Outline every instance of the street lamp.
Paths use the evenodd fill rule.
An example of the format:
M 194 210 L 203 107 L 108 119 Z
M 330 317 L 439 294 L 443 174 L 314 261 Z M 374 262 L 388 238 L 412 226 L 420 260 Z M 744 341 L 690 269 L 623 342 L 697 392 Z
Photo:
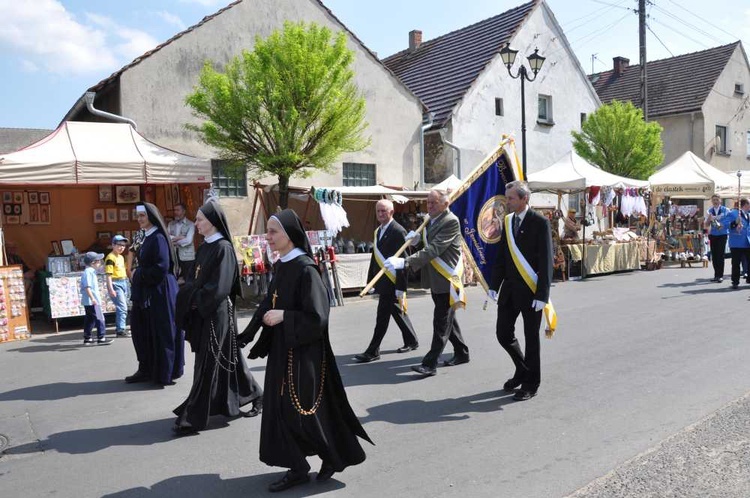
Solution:
M 515 79 L 520 79 L 521 83 L 521 108 L 522 130 L 522 168 L 524 180 L 527 180 L 526 153 L 526 129 L 525 106 L 525 80 L 534 81 L 544 62 L 545 57 L 538 55 L 538 48 L 535 48 L 534 53 L 527 57 L 534 77 L 530 76 L 524 64 L 520 64 L 519 68 L 516 75 L 511 72 L 511 68 L 515 61 L 518 50 L 512 50 L 507 44 L 500 52 L 500 56 L 507 69 L 510 76 Z

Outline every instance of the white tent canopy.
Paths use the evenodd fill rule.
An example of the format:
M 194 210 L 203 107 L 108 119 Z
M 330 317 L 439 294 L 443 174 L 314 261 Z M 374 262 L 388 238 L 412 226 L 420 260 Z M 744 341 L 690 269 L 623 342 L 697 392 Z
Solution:
M 737 180 L 732 176 L 714 167 L 691 152 L 687 151 L 672 162 L 662 168 L 649 178 L 652 190 L 656 194 L 678 198 L 709 198 L 715 193 L 725 194 L 736 190 Z
M 128 124 L 118 123 L 69 122 L 64 123 L 49 136 L 19 151 L 0 156 L 0 184 L 101 184 L 182 183 L 206 183 L 211 181 L 211 160 L 193 157 L 167 149 L 147 140 Z
M 606 172 L 586 161 L 572 150 L 552 165 L 540 171 L 528 175 L 528 183 L 531 191 L 569 191 L 582 190 L 591 186 L 608 186 L 620 188 L 629 187 L 643 187 L 648 186 L 648 182 L 623 177 Z

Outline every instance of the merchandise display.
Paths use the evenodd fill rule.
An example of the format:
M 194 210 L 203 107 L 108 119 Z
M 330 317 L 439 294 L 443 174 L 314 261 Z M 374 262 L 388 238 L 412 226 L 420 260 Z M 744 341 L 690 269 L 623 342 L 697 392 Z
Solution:
M 0 267 L 0 342 L 26 339 L 30 338 L 30 328 L 28 318 L 28 310 L 24 284 L 23 270 L 19 264 L 14 266 Z

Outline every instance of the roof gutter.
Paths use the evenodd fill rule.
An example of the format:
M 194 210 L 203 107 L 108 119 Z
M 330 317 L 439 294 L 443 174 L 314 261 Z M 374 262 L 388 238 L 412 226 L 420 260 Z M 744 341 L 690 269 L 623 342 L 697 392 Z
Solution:
M 456 145 L 448 140 L 446 136 L 447 134 L 445 128 L 440 128 L 440 136 L 443 143 L 454 150 L 456 154 L 456 161 L 457 165 L 456 170 L 456 176 L 461 180 L 461 149 Z
M 119 122 L 128 123 L 137 131 L 137 126 L 135 122 L 131 119 L 97 109 L 93 105 L 96 94 L 95 92 L 86 92 L 83 97 L 84 101 L 89 112 L 93 115 Z

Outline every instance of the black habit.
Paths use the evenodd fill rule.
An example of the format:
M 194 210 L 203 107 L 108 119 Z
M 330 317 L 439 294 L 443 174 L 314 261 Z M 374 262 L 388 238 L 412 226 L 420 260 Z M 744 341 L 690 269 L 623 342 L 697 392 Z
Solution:
M 178 418 L 175 426 L 200 430 L 206 427 L 209 416 L 216 415 L 235 417 L 240 414 L 240 407 L 260 399 L 262 395 L 261 387 L 254 379 L 237 345 L 237 326 L 234 306 L 240 283 L 237 262 L 234 249 L 230 241 L 223 238 L 210 243 L 204 242 L 198 249 L 193 269 L 177 296 L 178 325 L 183 329 L 195 355 L 193 383 L 188 397 L 174 412 Z
M 263 315 L 270 309 L 284 310 L 284 321 L 272 327 L 263 326 L 263 331 L 250 353 L 250 358 L 267 357 L 260 443 L 260 460 L 267 464 L 305 472 L 310 468 L 305 456 L 317 455 L 337 472 L 364 461 L 366 456 L 357 438 L 362 438 L 372 443 L 349 404 L 330 343 L 328 334 L 329 298 L 316 265 L 310 255 L 310 247 L 299 220 L 290 209 L 276 215 L 293 243 L 304 252 L 289 261 L 276 263 L 268 295 L 263 301 L 240 339 L 240 344 L 248 344 L 262 325 Z

